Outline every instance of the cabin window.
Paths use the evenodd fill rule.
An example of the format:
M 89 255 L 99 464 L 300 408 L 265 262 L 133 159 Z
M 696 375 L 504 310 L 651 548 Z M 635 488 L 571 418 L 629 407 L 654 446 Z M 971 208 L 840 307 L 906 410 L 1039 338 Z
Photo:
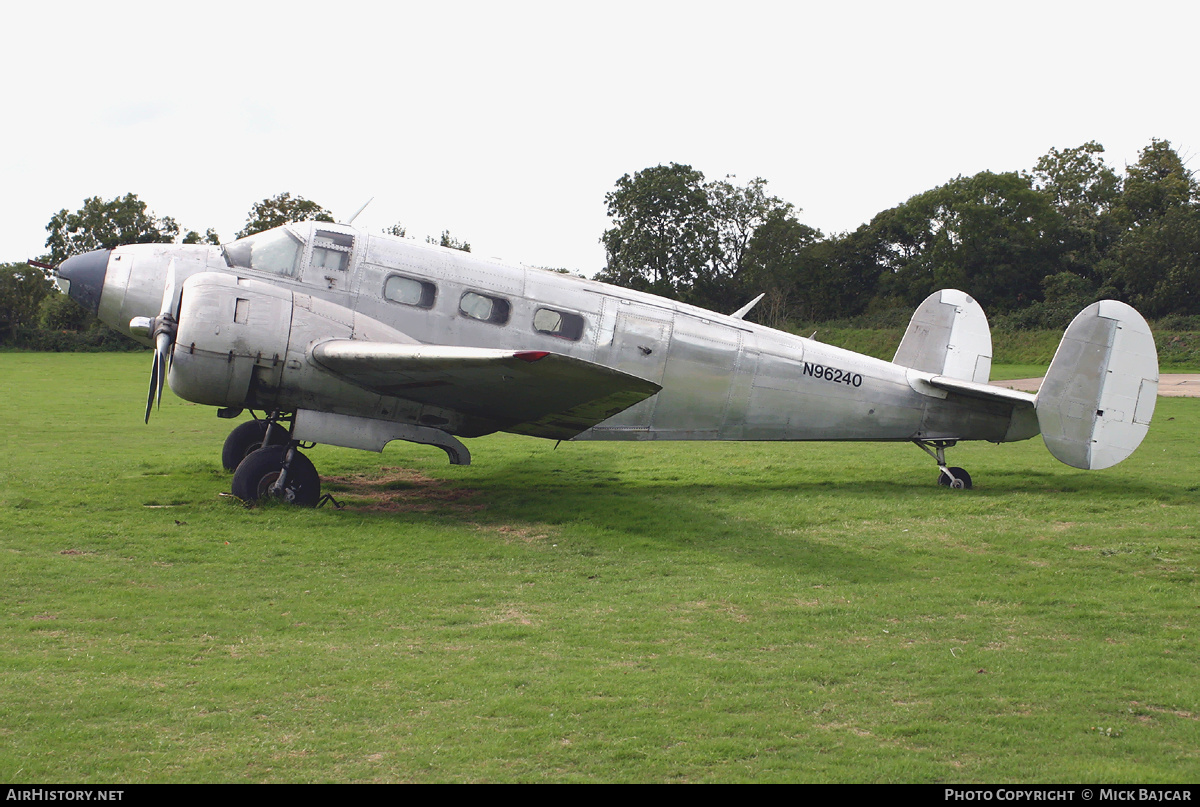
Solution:
M 228 264 L 233 267 L 242 267 L 292 277 L 296 275 L 302 244 L 298 238 L 285 228 L 277 228 L 243 238 L 223 246 L 224 255 Z
M 461 298 L 459 309 L 460 313 L 466 317 L 502 325 L 508 322 L 510 311 L 510 304 L 505 300 L 472 292 L 465 292 Z
M 436 296 L 436 288 L 433 283 L 418 280 L 398 275 L 390 275 L 385 282 L 384 295 L 386 299 L 403 304 L 427 309 L 433 306 Z
M 539 333 L 573 341 L 577 341 L 582 337 L 584 329 L 584 318 L 576 314 L 544 308 L 538 308 L 533 319 L 533 329 Z

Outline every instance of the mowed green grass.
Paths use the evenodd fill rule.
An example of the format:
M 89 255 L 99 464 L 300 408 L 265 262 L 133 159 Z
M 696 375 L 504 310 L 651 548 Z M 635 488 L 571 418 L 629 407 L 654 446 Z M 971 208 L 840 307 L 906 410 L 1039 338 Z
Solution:
M 453 468 L 438 449 L 394 443 L 382 455 L 321 446 L 309 453 L 345 510 L 245 509 L 228 498 L 218 451 L 232 423 L 168 394 L 148 426 L 141 424 L 149 355 L 2 354 L 0 533 L 0 779 L 11 782 L 276 781 L 606 781 L 1196 782 L 1200 777 L 1197 568 L 1200 564 L 1200 400 L 1161 399 L 1149 437 L 1133 458 L 1106 472 L 1081 472 L 1054 461 L 1038 439 L 1006 446 L 963 444 L 949 453 L 976 480 L 973 492 L 939 489 L 932 460 L 908 444 L 562 444 L 504 435 L 471 441 L 475 465 Z

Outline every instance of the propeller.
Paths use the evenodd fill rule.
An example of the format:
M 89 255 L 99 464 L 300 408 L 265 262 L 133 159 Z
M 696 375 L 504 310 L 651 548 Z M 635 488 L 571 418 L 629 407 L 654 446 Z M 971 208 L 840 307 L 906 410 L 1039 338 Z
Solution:
M 151 376 L 145 413 L 145 422 L 148 423 L 152 407 L 156 400 L 161 407 L 161 397 L 168 367 L 168 358 L 173 355 L 172 348 L 178 325 L 179 298 L 176 294 L 176 281 L 175 262 L 173 258 L 168 263 L 163 297 L 159 315 L 149 322 L 155 345 Z

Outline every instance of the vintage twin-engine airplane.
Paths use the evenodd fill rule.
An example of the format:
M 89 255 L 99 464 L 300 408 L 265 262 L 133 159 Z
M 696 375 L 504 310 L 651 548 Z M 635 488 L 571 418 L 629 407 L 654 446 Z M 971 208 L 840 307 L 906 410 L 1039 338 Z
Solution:
M 440 447 L 454 464 L 469 464 L 471 454 L 459 439 L 503 431 L 561 440 L 829 440 L 912 441 L 937 460 L 940 484 L 969 489 L 971 477 L 961 468 L 947 466 L 943 451 L 961 440 L 1016 441 L 1042 434 L 1053 456 L 1079 469 L 1106 468 L 1132 454 L 1148 430 L 1158 390 L 1157 354 L 1147 323 L 1132 307 L 1109 299 L 1089 306 L 1071 323 L 1037 395 L 988 385 L 993 346 L 985 315 L 973 298 L 955 289 L 932 293 L 917 310 L 891 363 L 744 321 L 751 304 L 728 316 L 631 290 L 334 224 L 295 223 L 218 246 L 145 244 L 97 251 L 67 259 L 56 271 L 60 287 L 111 326 L 155 348 L 146 417 L 165 380 L 185 400 L 218 407 L 221 418 L 259 409 L 266 415 L 235 427 L 222 451 L 234 494 L 249 502 L 268 495 L 307 506 L 319 502 L 320 478 L 299 447 L 306 442 L 375 450 L 396 439 Z

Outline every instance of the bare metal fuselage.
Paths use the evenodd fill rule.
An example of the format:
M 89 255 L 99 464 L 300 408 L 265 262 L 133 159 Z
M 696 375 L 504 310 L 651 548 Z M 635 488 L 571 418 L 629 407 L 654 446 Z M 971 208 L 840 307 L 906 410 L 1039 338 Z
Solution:
M 128 333 L 131 318 L 152 315 L 160 303 L 168 259 L 181 279 L 202 272 L 218 272 L 271 287 L 284 308 L 325 306 L 327 320 L 349 319 L 340 334 L 298 331 L 286 312 L 250 322 L 259 334 L 270 331 L 284 348 L 283 357 L 247 343 L 244 357 L 230 347 L 230 361 L 251 362 L 257 379 L 250 400 L 222 400 L 211 381 L 198 374 L 190 384 L 173 371 L 170 384 L 182 397 L 213 405 L 292 410 L 308 409 L 364 417 L 412 418 L 412 404 L 403 399 L 384 401 L 325 371 L 311 360 L 312 344 L 330 336 L 387 340 L 390 332 L 424 344 L 551 351 L 609 367 L 662 385 L 662 391 L 581 433 L 574 439 L 629 440 L 1018 440 L 1037 434 L 1037 420 L 1003 402 L 966 398 L 924 384 L 928 374 L 748 322 L 650 295 L 548 271 L 480 258 L 466 253 L 324 224 L 355 236 L 345 270 L 316 265 L 311 225 L 293 225 L 293 230 L 308 238 L 296 272 L 290 276 L 229 266 L 219 248 L 142 245 L 118 248 L 109 261 L 98 313 L 104 321 Z M 429 308 L 398 304 L 384 296 L 385 283 L 396 274 L 434 284 L 437 296 Z M 535 311 L 547 307 L 580 315 L 585 325 L 577 341 L 548 335 L 532 327 Z M 503 325 L 462 316 L 460 300 L 470 291 L 506 301 L 512 309 Z M 449 433 L 472 437 L 480 429 L 451 420 L 439 426 Z M 369 320 L 383 325 L 373 337 L 364 326 Z M 181 335 L 175 362 L 187 344 Z

